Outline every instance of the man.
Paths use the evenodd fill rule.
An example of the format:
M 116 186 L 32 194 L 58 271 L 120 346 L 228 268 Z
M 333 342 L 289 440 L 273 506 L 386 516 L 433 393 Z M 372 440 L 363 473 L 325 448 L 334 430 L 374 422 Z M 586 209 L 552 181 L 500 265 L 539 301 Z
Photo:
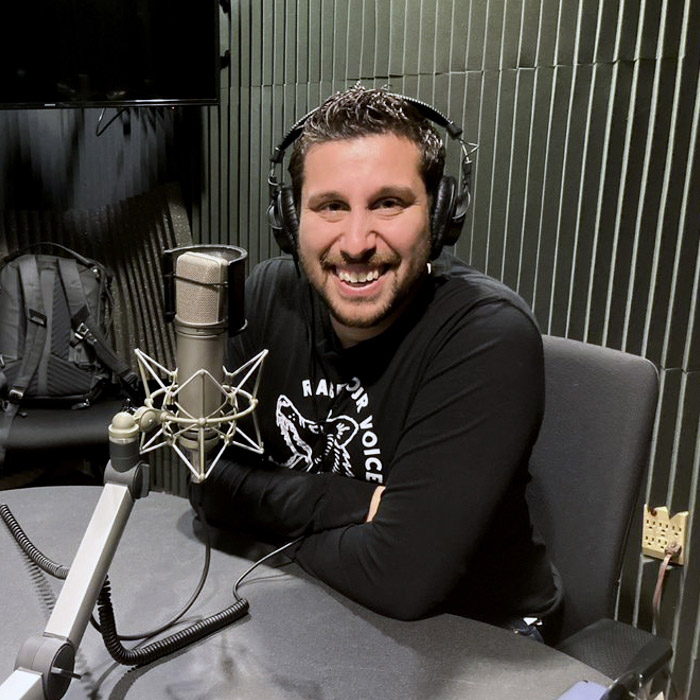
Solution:
M 529 455 L 539 429 L 543 407 L 543 361 L 540 335 L 527 305 L 511 291 L 444 252 L 432 265 L 431 214 L 444 163 L 444 148 L 434 129 L 411 103 L 386 91 L 356 87 L 331 97 L 305 123 L 290 161 L 298 235 L 293 231 L 294 258 L 280 258 L 261 263 L 249 279 L 246 292 L 248 328 L 232 347 L 232 363 L 237 366 L 265 347 L 270 351 L 261 380 L 258 414 L 266 450 L 262 460 L 232 454 L 192 496 L 212 523 L 224 528 L 243 528 L 262 538 L 281 540 L 305 536 L 292 555 L 304 569 L 368 608 L 396 618 L 413 619 L 444 610 L 501 623 L 516 617 L 549 615 L 561 598 L 544 546 L 533 537 L 524 495 Z

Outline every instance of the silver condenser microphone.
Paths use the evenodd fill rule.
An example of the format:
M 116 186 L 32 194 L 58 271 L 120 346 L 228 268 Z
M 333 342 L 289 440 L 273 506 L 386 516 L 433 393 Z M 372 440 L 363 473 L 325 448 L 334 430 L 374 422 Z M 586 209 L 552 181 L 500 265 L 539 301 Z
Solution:
M 175 327 L 177 368 L 170 371 L 139 350 L 135 351 L 146 393 L 144 405 L 136 417 L 143 436 L 140 448 L 142 454 L 166 445 L 172 447 L 191 472 L 195 481 L 203 481 L 211 471 L 227 446 L 234 445 L 259 453 L 263 450 L 255 412 L 260 372 L 267 350 L 263 351 L 231 372 L 224 367 L 227 339 L 245 328 L 243 299 L 245 250 L 231 246 L 203 245 L 166 251 L 164 259 L 166 320 L 173 321 Z M 239 419 L 250 414 L 255 435 L 250 437 L 238 424 Z M 218 453 L 210 455 L 218 445 Z
M 226 300 L 227 261 L 210 253 L 185 252 L 176 259 L 175 284 L 176 311 L 174 322 L 176 337 L 177 381 L 180 388 L 178 402 L 180 407 L 178 417 L 186 419 L 205 419 L 213 417 L 222 407 L 225 398 L 219 388 L 224 382 L 224 361 L 228 324 Z M 199 450 L 200 446 L 198 433 L 195 429 L 184 432 L 178 439 L 181 447 L 188 450 Z M 214 429 L 208 428 L 203 435 L 204 443 L 201 447 L 206 452 L 219 441 Z

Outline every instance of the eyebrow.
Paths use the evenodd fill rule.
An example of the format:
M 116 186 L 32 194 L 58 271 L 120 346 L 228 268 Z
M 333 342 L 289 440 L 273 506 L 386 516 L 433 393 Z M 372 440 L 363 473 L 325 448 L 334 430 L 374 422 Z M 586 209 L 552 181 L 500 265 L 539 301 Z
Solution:
M 389 185 L 381 188 L 372 195 L 371 199 L 374 200 L 386 197 L 398 197 L 403 199 L 412 201 L 417 198 L 417 194 L 411 187 L 398 185 L 394 186 Z M 317 205 L 323 202 L 337 200 L 344 201 L 345 197 L 342 193 L 336 190 L 329 190 L 316 193 L 311 195 L 308 200 L 307 206 L 312 207 Z
M 340 200 L 344 199 L 340 192 L 332 190 L 312 194 L 308 200 L 307 206 L 312 207 L 326 201 Z
M 411 187 L 405 186 L 395 186 L 387 186 L 380 189 L 373 198 L 378 199 L 389 196 L 396 196 L 404 199 L 411 200 L 415 199 L 417 196 L 416 192 Z

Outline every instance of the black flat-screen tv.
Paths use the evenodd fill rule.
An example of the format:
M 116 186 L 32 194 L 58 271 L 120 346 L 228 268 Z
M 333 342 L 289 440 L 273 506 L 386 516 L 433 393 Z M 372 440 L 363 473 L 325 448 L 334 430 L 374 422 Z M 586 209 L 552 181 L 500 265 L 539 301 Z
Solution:
M 219 97 L 219 5 L 218 0 L 0 0 L 0 9 L 0 108 L 32 108 L 169 105 L 188 104 L 217 104 Z

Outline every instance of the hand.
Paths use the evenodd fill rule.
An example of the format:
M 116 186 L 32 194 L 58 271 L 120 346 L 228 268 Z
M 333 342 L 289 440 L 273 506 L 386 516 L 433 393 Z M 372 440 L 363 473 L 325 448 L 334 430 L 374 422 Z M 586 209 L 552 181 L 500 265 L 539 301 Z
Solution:
M 374 491 L 371 498 L 369 509 L 366 519 L 366 522 L 371 522 L 375 516 L 378 510 L 384 490 L 385 490 L 385 486 L 378 486 Z

